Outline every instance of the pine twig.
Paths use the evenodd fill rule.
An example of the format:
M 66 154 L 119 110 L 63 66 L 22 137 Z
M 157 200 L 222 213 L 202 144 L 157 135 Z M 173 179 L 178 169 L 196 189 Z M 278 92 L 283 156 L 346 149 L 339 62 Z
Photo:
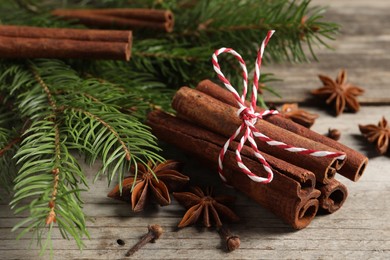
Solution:
M 91 118 L 92 118 L 98 121 L 106 128 L 116 137 L 118 141 L 121 145 L 126 155 L 125 156 L 126 160 L 129 161 L 131 160 L 131 154 L 127 146 L 120 136 L 118 132 L 108 123 L 96 115 L 95 115 L 90 112 L 84 110 L 80 108 L 76 108 L 70 107 L 69 109 L 73 110 L 74 111 L 80 112 Z
M 8 143 L 1 149 L 0 150 L 0 156 L 2 156 L 15 145 L 21 142 L 22 140 L 22 138 L 21 137 L 17 137 L 13 139 Z
M 54 145 L 55 149 L 55 153 L 54 158 L 55 158 L 54 167 L 52 170 L 53 178 L 53 185 L 52 189 L 51 198 L 48 205 L 49 205 L 50 211 L 46 219 L 46 225 L 50 225 L 51 223 L 56 222 L 56 214 L 55 210 L 56 206 L 56 201 L 58 192 L 58 188 L 60 177 L 60 169 L 59 167 L 61 163 L 61 155 L 59 126 L 56 122 L 57 114 L 56 116 L 57 110 L 57 105 L 55 101 L 52 96 L 51 92 L 49 88 L 35 69 L 31 65 L 30 68 L 36 80 L 43 89 L 46 94 L 49 104 L 53 112 L 52 116 L 49 120 L 55 121 L 54 126 L 55 137 L 54 138 L 55 143 Z

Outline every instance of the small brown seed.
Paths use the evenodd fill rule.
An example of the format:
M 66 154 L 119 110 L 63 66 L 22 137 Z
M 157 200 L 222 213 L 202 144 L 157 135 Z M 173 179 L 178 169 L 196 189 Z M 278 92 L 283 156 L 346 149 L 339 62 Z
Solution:
M 337 141 L 338 140 L 340 139 L 341 133 L 338 129 L 333 129 L 329 128 L 327 136 L 332 139 Z
M 239 248 L 240 246 L 240 240 L 239 236 L 233 235 L 229 229 L 225 226 L 223 226 L 218 229 L 218 233 L 220 234 L 221 238 L 225 240 L 226 244 L 226 247 L 229 252 L 233 251 Z

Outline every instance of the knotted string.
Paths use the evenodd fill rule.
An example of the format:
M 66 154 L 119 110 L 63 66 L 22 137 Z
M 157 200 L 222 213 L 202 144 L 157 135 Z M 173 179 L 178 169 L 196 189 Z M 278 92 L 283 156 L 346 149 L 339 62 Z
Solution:
M 276 141 L 261 133 L 255 127 L 257 120 L 269 115 L 279 114 L 277 110 L 265 110 L 261 112 L 256 112 L 257 95 L 259 86 L 260 71 L 264 50 L 275 31 L 272 30 L 267 33 L 266 37 L 263 41 L 257 55 L 255 66 L 254 77 L 250 103 L 249 108 L 245 103 L 248 87 L 248 74 L 245 62 L 237 52 L 230 48 L 221 48 L 214 52 L 212 56 L 212 61 L 214 69 L 218 76 L 225 86 L 233 95 L 239 107 L 237 114 L 242 120 L 242 124 L 238 127 L 236 131 L 226 142 L 219 155 L 218 162 L 218 171 L 222 180 L 226 183 L 226 179 L 223 173 L 223 161 L 225 154 L 228 149 L 231 142 L 244 130 L 244 133 L 235 152 L 237 163 L 242 172 L 246 174 L 251 179 L 256 182 L 263 183 L 268 183 L 272 181 L 273 177 L 273 172 L 269 164 L 261 154 L 254 139 L 255 137 L 271 146 L 276 146 L 280 148 L 291 152 L 319 157 L 329 157 L 341 160 L 345 160 L 345 154 L 341 152 L 337 152 L 321 151 L 297 147 L 292 146 L 279 141 Z M 241 97 L 222 72 L 219 65 L 217 56 L 223 53 L 228 53 L 233 55 L 238 61 L 242 69 L 243 85 L 243 92 Z M 267 178 L 258 176 L 248 169 L 242 161 L 241 155 L 241 151 L 248 140 L 255 156 L 263 166 L 268 175 Z

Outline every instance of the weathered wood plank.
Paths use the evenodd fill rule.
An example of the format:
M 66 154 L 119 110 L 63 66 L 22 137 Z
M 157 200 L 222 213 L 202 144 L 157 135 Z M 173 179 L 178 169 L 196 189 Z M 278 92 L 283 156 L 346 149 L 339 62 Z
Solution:
M 234 226 L 234 231 L 245 239 L 261 240 L 274 239 L 285 239 L 300 240 L 313 239 L 336 240 L 346 240 L 351 239 L 355 240 L 368 241 L 375 240 L 390 241 L 389 231 L 384 220 L 379 221 L 373 224 L 368 221 L 356 220 L 344 221 L 344 219 L 334 220 L 334 223 L 317 218 L 310 226 L 297 232 L 285 225 L 274 226 L 270 225 L 259 225 L 253 221 L 251 223 L 238 225 Z M 91 240 L 107 239 L 115 240 L 119 238 L 137 238 L 147 232 L 147 224 L 157 223 L 138 219 L 137 223 L 131 223 L 126 227 L 101 226 L 97 227 L 89 227 L 89 231 L 91 236 Z M 209 232 L 207 229 L 192 227 L 181 230 L 176 230 L 177 219 L 164 219 L 168 222 L 161 220 L 162 226 L 165 230 L 164 237 L 182 239 L 189 239 L 195 237 L 202 239 L 209 239 L 212 241 L 210 234 L 216 231 Z M 9 228 L 0 228 L 2 235 L 2 241 L 7 240 L 11 240 L 16 237 L 14 233 L 9 233 Z M 53 233 L 52 238 L 61 240 L 61 234 L 57 231 Z M 21 241 L 29 241 L 31 234 L 27 234 Z M 114 217 L 110 222 L 114 223 L 118 221 Z M 20 245 L 23 243 L 13 242 Z M 371 218 L 371 222 L 375 220 Z M 87 239 L 85 243 L 89 243 Z M 343 225 L 345 221 L 346 225 Z
M 174 200 L 171 206 L 158 209 L 151 206 L 145 213 L 137 214 L 131 212 L 127 204 L 106 197 L 106 193 L 110 190 L 105 179 L 101 178 L 91 186 L 91 191 L 83 195 L 86 202 L 85 211 L 91 218 L 88 224 L 91 240 L 85 240 L 86 248 L 81 254 L 73 241 L 63 241 L 58 231 L 53 234 L 53 245 L 56 249 L 55 258 L 67 257 L 85 259 L 117 259 L 122 257 L 126 249 L 116 244 L 118 237 L 126 241 L 126 247 L 136 242 L 145 232 L 147 224 L 160 223 L 166 230 L 163 239 L 137 253 L 138 258 L 152 259 L 177 258 L 191 259 L 206 258 L 248 259 L 265 258 L 385 258 L 390 254 L 390 227 L 388 220 L 390 213 L 390 200 L 386 199 L 390 196 L 390 175 L 386 173 L 390 164 L 388 157 L 376 157 L 374 147 L 359 138 L 358 123 L 366 124 L 377 122 L 383 113 L 390 111 L 390 107 L 363 107 L 358 114 L 344 114 L 336 118 L 327 114 L 321 109 L 309 109 L 321 115 L 312 129 L 325 133 L 330 126 L 342 130 L 342 136 L 340 141 L 371 156 L 365 175 L 356 184 L 339 175 L 339 179 L 349 187 L 349 196 L 342 209 L 331 215 L 318 216 L 306 229 L 296 232 L 273 215 L 235 191 L 229 191 L 238 197 L 236 209 L 242 219 L 242 223 L 231 228 L 242 237 L 242 249 L 232 254 L 224 254 L 218 234 L 214 231 L 192 227 L 177 231 L 175 227 L 185 211 Z M 23 218 L 13 216 L 4 200 L 0 205 L 0 250 L 6 254 L 8 259 L 23 258 L 21 259 L 36 258 L 38 252 L 34 246 L 32 250 L 26 250 L 32 234 L 28 234 L 19 241 L 15 241 L 16 233 L 11 233 L 12 226 Z M 204 169 L 196 167 L 197 162 L 191 162 L 187 169 L 192 176 L 207 174 L 207 181 L 219 183 L 218 177 Z M 91 181 L 98 168 L 95 166 L 91 168 L 84 165 Z
M 390 250 L 390 240 L 385 241 L 380 239 L 368 241 L 367 243 L 364 243 L 364 249 L 362 249 L 362 241 L 350 239 L 346 240 L 333 240 L 333 243 L 327 243 L 322 239 L 311 239 L 308 243 L 303 243 L 299 240 L 285 238 L 283 239 L 274 239 L 264 240 L 260 242 L 252 239 L 253 238 L 243 238 L 241 249 L 244 250 L 254 250 L 252 249 L 263 250 L 269 248 L 276 250 L 280 248 L 293 251 L 300 250 L 318 250 L 318 248 L 332 251 L 335 243 L 346 250 L 368 251 L 381 250 Z M 157 243 L 159 244 L 147 246 L 151 250 L 155 247 L 173 250 L 178 248 L 187 250 L 195 248 L 208 248 L 212 249 L 211 241 L 214 241 L 213 245 L 215 249 L 219 246 L 220 238 L 216 233 L 209 232 L 206 234 L 199 234 L 190 239 L 188 238 L 179 239 L 165 234 Z M 132 238 L 124 237 L 125 239 L 126 246 L 120 246 L 115 239 L 106 239 L 104 238 L 88 240 L 88 247 L 84 250 L 99 250 L 103 249 L 115 251 L 123 251 L 138 241 L 138 237 Z M 53 246 L 58 250 L 77 250 L 76 246 L 62 240 L 53 240 Z M 0 246 L 0 250 L 18 250 L 18 247 L 13 240 L 4 240 Z
M 316 74 L 322 73 L 335 77 L 340 68 L 347 68 L 350 81 L 367 89 L 367 93 L 360 98 L 363 104 L 386 103 L 382 106 L 363 106 L 357 114 L 344 114 L 338 117 L 328 114 L 324 108 L 305 108 L 321 115 L 312 129 L 321 133 L 326 133 L 329 127 L 336 128 L 342 132 L 341 142 L 366 154 L 370 159 L 366 172 L 359 182 L 354 183 L 340 176 L 336 177 L 348 187 L 349 196 L 343 207 L 332 215 L 317 216 L 307 229 L 295 231 L 273 215 L 235 191 L 228 191 L 237 196 L 236 210 L 242 219 L 242 223 L 232 226 L 233 232 L 241 236 L 241 249 L 228 254 L 224 250 L 220 239 L 215 231 L 194 227 L 179 230 L 175 228 L 185 210 L 174 201 L 170 206 L 162 208 L 151 207 L 141 214 L 132 213 L 128 205 L 105 197 L 110 188 L 104 178 L 100 178 L 83 197 L 85 201 L 85 212 L 90 218 L 87 224 L 92 240 L 85 240 L 86 248 L 81 253 L 73 241 L 63 240 L 57 230 L 53 233 L 54 259 L 122 259 L 126 250 L 144 234 L 148 224 L 160 223 L 166 231 L 161 239 L 154 244 L 149 244 L 135 255 L 135 259 L 335 259 L 390 259 L 390 158 L 377 156 L 374 146 L 364 141 L 359 132 L 358 124 L 376 123 L 383 115 L 390 119 L 390 88 L 388 84 L 390 77 L 390 2 L 386 0 L 351 0 L 347 1 L 331 0 L 313 0 L 311 4 L 330 5 L 327 18 L 342 25 L 341 33 L 336 41 L 331 43 L 335 51 L 323 49 L 317 51 L 320 63 L 285 65 L 268 64 L 264 68 L 264 72 L 274 72 L 285 81 L 275 84 L 276 89 L 283 97 L 283 102 L 308 102 L 312 99 L 308 93 L 311 89 L 321 86 Z M 27 234 L 20 241 L 15 241 L 16 233 L 11 232 L 12 226 L 21 220 L 24 215 L 15 217 L 5 201 L 0 201 L 0 259 L 50 259 L 48 251 L 43 257 L 38 257 L 39 251 L 34 245 L 28 249 L 31 234 Z M 190 161 L 184 170 L 198 183 L 217 184 L 219 189 L 223 189 L 216 174 L 201 168 L 196 161 Z M 98 168 L 97 164 L 90 168 L 84 165 L 90 181 Z M 126 242 L 126 246 L 119 246 L 116 241 L 119 237 Z M 266 99 L 271 102 L 281 101 L 267 94 Z M 184 155 L 179 155 L 181 159 L 189 159 Z
M 390 89 L 387 84 L 390 76 L 390 24 L 390 5 L 388 1 L 339 1 L 313 0 L 312 5 L 329 6 L 325 19 L 341 24 L 341 30 L 335 41 L 327 42 L 335 49 L 315 48 L 319 62 L 313 61 L 309 64 L 266 64 L 262 71 L 274 73 L 284 81 L 270 84 L 282 96 L 283 100 L 266 93 L 265 98 L 269 103 L 294 102 L 307 103 L 312 101 L 310 90 L 320 87 L 321 83 L 318 78 L 317 74 L 324 74 L 335 78 L 339 70 L 343 68 L 347 69 L 350 82 L 360 86 L 368 91 L 358 99 L 364 104 L 390 103 Z
M 219 245 L 211 249 L 204 249 L 200 250 L 197 246 L 193 248 L 181 250 L 182 249 L 156 249 L 150 248 L 154 245 L 147 245 L 144 250 L 137 252 L 132 259 L 200 259 L 200 257 L 203 259 L 388 259 L 389 255 L 389 250 L 347 250 L 337 251 L 320 249 L 312 250 L 291 250 L 277 249 L 272 247 L 268 247 L 263 249 L 251 249 L 237 250 L 231 253 L 224 252 Z M 123 257 L 127 249 L 117 250 L 85 250 L 81 252 L 73 250 L 62 250 L 56 255 L 57 259 L 130 259 Z M 4 250 L 4 254 L 9 255 L 8 259 L 42 259 L 35 256 L 39 254 L 39 250 Z M 286 240 L 286 244 L 291 242 Z M 181 245 L 178 243 L 177 248 Z

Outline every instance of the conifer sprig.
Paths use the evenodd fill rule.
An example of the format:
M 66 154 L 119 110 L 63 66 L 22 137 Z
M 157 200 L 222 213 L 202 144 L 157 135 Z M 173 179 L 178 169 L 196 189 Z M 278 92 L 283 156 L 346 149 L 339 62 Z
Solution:
M 33 16 L 27 7 L 22 10 L 18 9 L 17 21 L 15 21 L 15 3 L 0 15 L 2 23 L 13 23 L 54 27 L 82 27 L 50 16 L 49 12 L 55 8 L 115 8 L 126 7 L 171 9 L 175 16 L 175 25 L 174 32 L 170 34 L 141 30 L 134 30 L 134 39 L 131 62 L 98 62 L 93 70 L 87 71 L 92 74 L 118 84 L 125 84 L 133 93 L 141 96 L 152 105 L 158 105 L 169 110 L 169 101 L 174 90 L 184 85 L 192 86 L 201 80 L 207 78 L 216 78 L 210 62 L 211 54 L 217 49 L 223 47 L 231 47 L 240 53 L 247 62 L 249 71 L 253 69 L 257 49 L 268 30 L 275 28 L 276 32 L 267 48 L 265 55 L 265 61 L 287 62 L 306 62 L 310 60 L 310 56 L 316 59 L 315 52 L 315 47 L 321 46 L 330 47 L 327 40 L 334 39 L 338 31 L 338 25 L 324 20 L 325 8 L 312 5 L 311 0 L 279 0 L 269 1 L 247 0 L 243 1 L 227 0 L 172 0 L 156 1 L 152 0 L 116 1 L 110 0 L 96 1 L 92 0 L 82 1 L 76 0 L 58 1 L 51 0 L 47 1 L 29 1 L 23 6 L 36 5 L 38 13 Z M 232 58 L 221 57 L 227 60 L 229 65 L 223 66 L 223 71 L 235 86 L 239 87 L 241 82 L 239 68 Z M 263 73 L 260 81 L 267 84 L 266 89 L 272 89 L 272 76 Z M 76 67 L 81 70 L 85 68 L 85 62 Z M 161 91 L 165 91 L 166 95 L 161 95 Z
M 56 224 L 65 238 L 73 237 L 79 247 L 83 246 L 82 238 L 88 234 L 82 209 L 81 191 L 87 188 L 86 177 L 70 150 L 76 149 L 87 157 L 92 164 L 98 158 L 102 158 L 102 168 L 98 174 L 106 174 L 109 184 L 116 176 L 120 184 L 132 164 L 150 161 L 161 161 L 162 159 L 156 152 L 158 148 L 153 137 L 148 128 L 139 121 L 137 111 L 140 100 L 132 95 L 124 93 L 123 89 L 112 84 L 94 79 L 84 79 L 63 62 L 54 60 L 27 61 L 25 64 L 9 63 L 4 70 L 0 82 L 1 92 L 8 93 L 7 100 L 13 99 L 20 118 L 27 118 L 31 123 L 22 135 L 23 139 L 14 157 L 19 168 L 18 174 L 14 180 L 14 198 L 10 203 L 16 214 L 27 212 L 28 217 L 19 224 L 15 226 L 14 230 L 22 228 L 21 235 L 33 230 L 39 243 L 50 237 L 51 228 Z M 10 135 L 0 129 L 0 137 L 7 141 Z M 42 246 L 42 250 L 50 245 L 50 238 Z M 130 108 L 136 111 L 131 114 Z M 3 119 L 0 123 L 7 123 Z M 47 231 L 44 226 L 50 227 Z
M 159 102 L 160 98 L 161 82 L 166 89 L 176 89 L 184 85 L 193 86 L 202 79 L 216 77 L 211 65 L 210 58 L 212 53 L 217 49 L 223 47 L 231 47 L 240 53 L 247 62 L 249 71 L 253 69 L 258 46 L 268 30 L 275 29 L 276 31 L 265 53 L 265 61 L 287 62 L 306 62 L 310 60 L 307 53 L 316 59 L 314 47 L 324 46 L 328 48 L 327 40 L 335 37 L 338 31 L 338 24 L 323 21 L 325 11 L 323 7 L 312 6 L 310 0 L 284 0 L 266 1 L 250 0 L 246 1 L 206 0 L 197 1 L 145 1 L 155 8 L 169 8 L 173 10 L 176 22 L 174 32 L 170 34 L 150 34 L 134 31 L 135 39 L 133 46 L 132 61 L 127 65 L 120 65 L 120 71 L 126 76 L 119 78 L 113 75 L 120 75 L 111 70 L 117 70 L 119 66 L 110 66 L 108 62 L 99 66 L 97 74 L 104 78 L 123 84 L 130 85 L 132 90 L 149 84 L 149 90 L 153 89 L 153 82 L 160 82 L 156 86 L 157 90 L 152 97 L 154 103 Z M 224 56 L 220 58 L 227 61 L 222 68 L 224 72 L 235 86 L 239 87 L 241 81 L 239 67 L 235 60 Z M 131 82 L 140 75 L 148 73 L 148 81 L 135 87 Z M 274 77 L 268 74 L 263 74 L 260 81 L 269 85 Z M 138 0 L 131 3 L 137 5 Z M 162 105 L 167 104 L 162 99 Z
M 19 143 L 21 142 L 21 138 L 18 132 L 13 129 L 12 122 L 15 119 L 11 110 L 4 105 L 0 107 L 0 167 L 1 171 L 0 178 L 0 188 L 2 188 L 8 192 L 12 191 L 12 184 L 14 179 L 16 175 L 16 169 L 15 162 L 12 158 L 17 148 Z M 2 198 L 1 193 L 0 195 L 0 201 Z

